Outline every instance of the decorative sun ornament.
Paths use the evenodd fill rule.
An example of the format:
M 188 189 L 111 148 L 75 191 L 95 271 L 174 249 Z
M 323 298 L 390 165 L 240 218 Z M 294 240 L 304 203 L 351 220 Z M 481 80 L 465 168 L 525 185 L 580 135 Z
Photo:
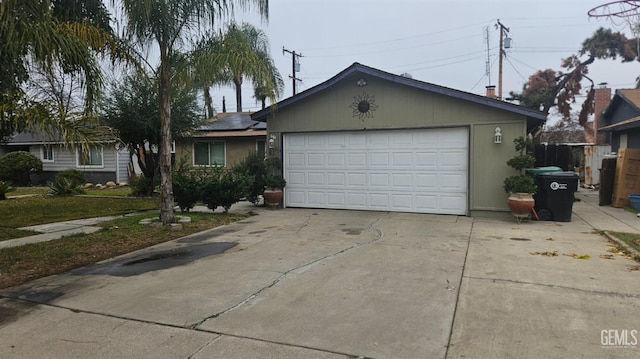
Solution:
M 352 114 L 353 118 L 358 117 L 363 123 L 365 119 L 374 117 L 374 112 L 379 107 L 375 103 L 375 97 L 364 92 L 360 95 L 354 97 L 353 103 L 349 106 L 352 110 Z

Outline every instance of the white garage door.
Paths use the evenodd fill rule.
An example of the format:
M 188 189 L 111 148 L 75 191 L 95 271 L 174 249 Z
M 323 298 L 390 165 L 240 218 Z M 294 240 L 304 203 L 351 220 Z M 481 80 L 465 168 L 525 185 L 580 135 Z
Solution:
M 287 185 L 285 189 L 285 206 L 291 207 L 371 210 L 465 215 L 467 210 L 468 176 L 468 128 L 450 128 L 444 129 L 368 131 L 321 133 L 284 134 L 284 168 Z

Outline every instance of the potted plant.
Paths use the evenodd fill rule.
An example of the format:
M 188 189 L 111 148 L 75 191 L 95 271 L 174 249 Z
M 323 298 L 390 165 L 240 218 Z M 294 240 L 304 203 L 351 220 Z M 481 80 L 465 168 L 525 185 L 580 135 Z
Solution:
M 274 208 L 280 206 L 283 198 L 283 189 L 286 185 L 286 182 L 281 173 L 282 165 L 280 158 L 276 157 L 269 157 L 265 159 L 265 167 L 263 196 L 265 205 Z
M 263 194 L 265 205 L 269 206 L 273 208 L 280 206 L 283 196 L 283 189 L 286 185 L 286 180 L 279 174 L 272 174 L 265 176 L 264 182 L 265 186 L 265 191 L 264 189 Z
M 532 195 L 537 191 L 537 187 L 533 177 L 529 175 L 525 174 L 525 169 L 533 167 L 536 158 L 527 153 L 528 142 L 523 135 L 513 140 L 517 155 L 507 161 L 507 164 L 519 172 L 519 174 L 510 176 L 505 178 L 503 187 L 506 192 L 510 195 L 508 199 L 508 205 L 513 215 L 518 219 L 528 217 L 534 208 L 535 202 Z

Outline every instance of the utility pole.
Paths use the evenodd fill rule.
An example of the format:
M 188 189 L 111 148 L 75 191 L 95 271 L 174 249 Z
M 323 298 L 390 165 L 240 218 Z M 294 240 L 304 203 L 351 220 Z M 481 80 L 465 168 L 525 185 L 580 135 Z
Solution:
M 298 81 L 302 81 L 301 79 L 296 77 L 296 72 L 300 72 L 300 67 L 299 58 L 304 56 L 301 54 L 297 53 L 294 51 L 288 50 L 283 47 L 283 55 L 286 53 L 290 53 L 292 56 L 292 75 L 288 75 L 290 76 L 288 77 L 292 79 L 293 89 L 293 95 L 297 94 L 296 93 L 296 82 Z
M 502 78 L 503 68 L 503 58 L 506 54 L 503 49 L 504 47 L 504 41 L 505 33 L 509 33 L 509 28 L 505 27 L 498 19 L 497 22 L 496 27 L 499 27 L 500 31 L 499 48 L 499 68 L 498 91 L 498 99 L 501 100 L 503 99 L 502 94 L 502 82 L 503 76 Z M 508 47 L 506 48 L 510 47 L 510 43 Z

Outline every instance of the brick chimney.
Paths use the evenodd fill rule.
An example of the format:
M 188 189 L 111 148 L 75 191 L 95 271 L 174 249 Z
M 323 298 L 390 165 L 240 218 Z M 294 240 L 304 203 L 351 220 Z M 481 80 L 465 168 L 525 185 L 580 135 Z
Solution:
M 606 134 L 597 130 L 605 125 L 602 119 L 602 112 L 606 109 L 609 104 L 611 100 L 611 89 L 605 86 L 595 89 L 594 104 L 594 120 L 593 124 L 594 136 L 594 142 L 599 145 L 606 144 L 607 140 Z
M 495 89 L 496 86 L 494 85 L 488 85 L 490 86 L 486 86 L 486 97 L 489 97 L 494 99 L 496 98 Z

